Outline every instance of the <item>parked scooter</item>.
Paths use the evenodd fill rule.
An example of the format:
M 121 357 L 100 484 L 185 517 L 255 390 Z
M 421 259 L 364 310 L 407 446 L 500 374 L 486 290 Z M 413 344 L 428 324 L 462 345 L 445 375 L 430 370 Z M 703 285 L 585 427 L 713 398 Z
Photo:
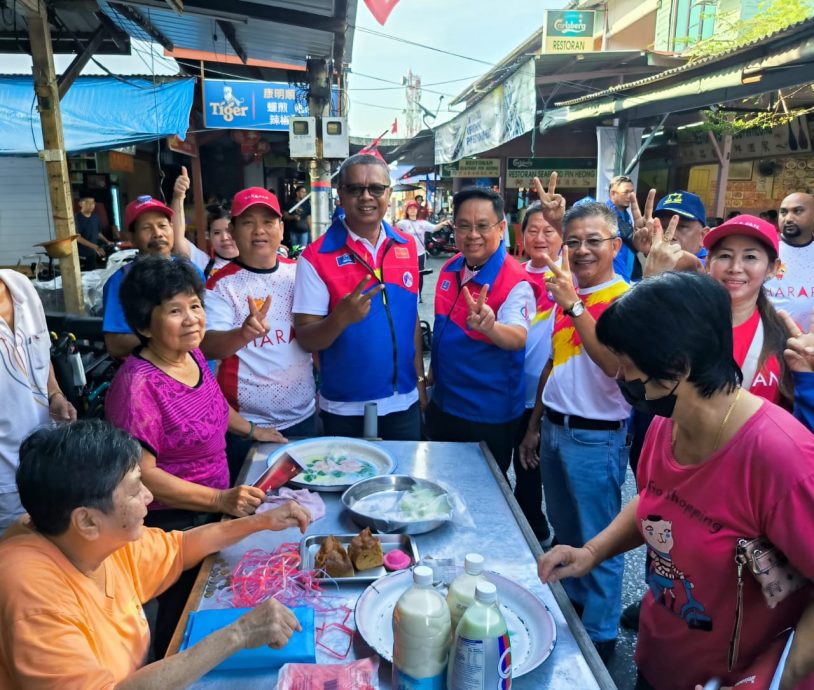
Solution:
M 428 252 L 433 256 L 439 256 L 442 252 L 452 253 L 456 253 L 458 249 L 455 242 L 454 230 L 449 220 L 444 227 L 433 232 L 429 232 L 425 233 L 425 246 Z

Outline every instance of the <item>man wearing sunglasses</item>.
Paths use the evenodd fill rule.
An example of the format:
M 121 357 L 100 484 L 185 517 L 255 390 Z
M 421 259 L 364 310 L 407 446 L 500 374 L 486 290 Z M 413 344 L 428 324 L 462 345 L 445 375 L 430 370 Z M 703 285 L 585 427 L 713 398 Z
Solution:
M 357 154 L 344 161 L 337 175 L 338 195 L 345 216 L 337 215 L 325 234 L 307 247 L 299 259 L 294 292 L 294 323 L 298 341 L 304 349 L 317 353 L 321 376 L 320 409 L 326 435 L 362 437 L 365 403 L 376 402 L 378 413 L 378 435 L 385 440 L 420 440 L 420 407 L 426 400 L 420 330 L 417 315 L 419 275 L 415 242 L 383 221 L 391 197 L 389 169 L 384 161 L 371 155 Z

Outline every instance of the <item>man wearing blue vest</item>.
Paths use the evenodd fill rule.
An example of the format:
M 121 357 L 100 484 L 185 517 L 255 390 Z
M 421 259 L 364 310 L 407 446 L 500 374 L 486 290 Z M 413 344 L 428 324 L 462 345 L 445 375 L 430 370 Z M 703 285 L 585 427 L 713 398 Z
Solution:
M 389 169 L 382 159 L 360 153 L 345 160 L 337 175 L 338 192 L 344 215 L 337 214 L 325 235 L 308 245 L 298 261 L 293 304 L 294 322 L 298 343 L 308 351 L 317 353 L 321 378 L 320 411 L 326 435 L 362 437 L 365 405 L 375 401 L 378 414 L 378 436 L 386 440 L 420 440 L 420 399 L 425 400 L 423 359 L 417 309 L 419 277 L 415 242 L 383 221 L 390 197 Z
M 446 262 L 439 275 L 435 299 L 435 319 L 431 369 L 434 386 L 427 412 L 427 434 L 433 441 L 486 442 L 504 474 L 510 465 L 515 434 L 524 414 L 525 400 L 523 369 L 527 332 L 537 310 L 534 290 L 523 267 L 507 253 L 502 239 L 506 224 L 502 198 L 491 190 L 474 187 L 457 192 L 453 200 L 453 218 L 457 243 L 462 252 Z

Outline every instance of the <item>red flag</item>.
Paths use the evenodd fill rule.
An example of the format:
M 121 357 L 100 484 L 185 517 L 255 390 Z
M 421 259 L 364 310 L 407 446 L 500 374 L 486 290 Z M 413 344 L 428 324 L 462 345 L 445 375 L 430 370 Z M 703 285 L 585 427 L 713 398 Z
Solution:
M 390 14 L 399 0 L 364 0 L 371 13 L 379 24 L 383 26 L 386 22 Z
M 397 117 L 394 121 L 390 131 L 392 134 L 396 134 L 398 131 L 398 122 Z

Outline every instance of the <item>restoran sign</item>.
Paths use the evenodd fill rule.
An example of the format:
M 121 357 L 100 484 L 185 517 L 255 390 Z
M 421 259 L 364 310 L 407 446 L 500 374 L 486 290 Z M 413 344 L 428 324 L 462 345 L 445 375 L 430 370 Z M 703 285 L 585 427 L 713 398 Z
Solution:
M 203 106 L 205 127 L 212 128 L 239 129 L 273 131 L 288 131 L 291 116 L 308 116 L 307 94 L 288 83 L 229 80 L 208 80 L 204 81 L 203 96 Z
M 555 170 L 558 174 L 557 187 L 581 189 L 592 188 L 596 186 L 596 159 L 590 158 L 509 158 L 507 162 L 506 183 L 506 188 L 531 188 L 534 176 L 539 178 L 546 185 L 551 174 Z
M 481 159 L 464 159 L 448 164 L 441 165 L 441 177 L 466 178 L 496 178 L 500 177 L 500 159 L 485 158 Z
M 574 10 L 548 10 L 546 14 L 543 52 L 548 54 L 555 53 L 569 53 L 590 52 L 594 51 L 594 11 Z

